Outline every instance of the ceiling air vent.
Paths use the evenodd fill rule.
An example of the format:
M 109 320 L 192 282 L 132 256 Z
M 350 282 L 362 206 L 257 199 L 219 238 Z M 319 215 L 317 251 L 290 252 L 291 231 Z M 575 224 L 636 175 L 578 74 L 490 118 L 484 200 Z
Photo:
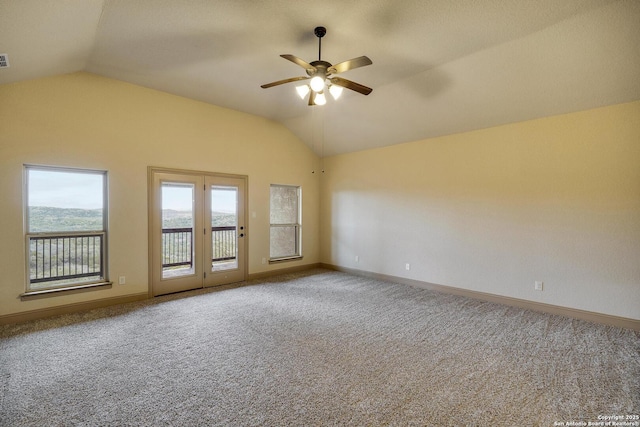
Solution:
M 0 68 L 7 68 L 9 67 L 8 54 L 0 54 Z

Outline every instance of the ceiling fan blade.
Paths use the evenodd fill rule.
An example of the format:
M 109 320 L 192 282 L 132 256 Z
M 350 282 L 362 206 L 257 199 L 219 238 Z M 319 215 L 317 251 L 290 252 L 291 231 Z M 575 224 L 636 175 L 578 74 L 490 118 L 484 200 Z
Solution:
M 268 88 L 279 85 L 302 80 L 307 80 L 310 78 L 308 77 L 301 76 L 299 77 L 295 77 L 277 81 L 262 85 L 261 84 L 261 88 Z
M 284 54 L 279 56 L 286 59 L 300 66 L 306 70 L 311 71 L 311 72 L 316 71 L 316 68 L 312 65 L 305 61 L 299 58 L 294 55 L 288 54 Z
M 352 81 L 339 77 L 333 77 L 329 79 L 332 83 L 349 89 L 360 93 L 364 95 L 367 95 L 371 93 L 373 89 Z
M 312 89 L 310 92 L 308 104 L 309 106 L 313 106 L 316 105 L 315 102 L 315 93 Z
M 327 72 L 331 74 L 336 74 L 360 67 L 373 64 L 369 58 L 365 56 L 360 57 L 356 58 L 346 61 L 340 63 L 332 66 L 328 68 Z

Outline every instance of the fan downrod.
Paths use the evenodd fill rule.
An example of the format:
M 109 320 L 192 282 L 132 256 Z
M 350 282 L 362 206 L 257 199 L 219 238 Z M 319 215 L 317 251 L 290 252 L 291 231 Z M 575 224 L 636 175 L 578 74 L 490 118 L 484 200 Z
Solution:
M 326 29 L 327 28 L 319 26 L 321 27 L 317 27 L 314 29 L 314 33 L 318 38 L 318 61 L 321 61 L 321 41 L 322 37 L 324 37 L 326 33 Z

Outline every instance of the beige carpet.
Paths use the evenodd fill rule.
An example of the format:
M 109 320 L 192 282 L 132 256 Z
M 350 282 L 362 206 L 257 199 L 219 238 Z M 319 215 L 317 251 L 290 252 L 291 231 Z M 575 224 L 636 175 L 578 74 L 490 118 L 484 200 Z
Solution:
M 167 425 L 256 426 L 365 425 L 424 426 L 443 425 L 509 426 L 598 421 L 598 417 L 640 414 L 640 337 L 636 332 L 323 270 L 251 282 L 246 286 L 188 293 L 18 325 L 0 326 L 0 426 L 97 426 L 106 425 L 157 426 Z

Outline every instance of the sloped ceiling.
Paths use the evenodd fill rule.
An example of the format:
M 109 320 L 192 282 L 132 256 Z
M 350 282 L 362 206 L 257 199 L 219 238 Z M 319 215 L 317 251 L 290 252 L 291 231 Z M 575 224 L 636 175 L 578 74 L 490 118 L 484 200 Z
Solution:
M 640 99 L 640 1 L 634 0 L 402 0 L 305 1 L 261 0 L 0 0 L 0 53 L 8 55 L 10 67 L 0 69 L 0 85 L 80 70 L 280 121 L 319 154 L 324 156 L 383 146 Z M 303 69 L 278 56 L 291 53 L 309 62 L 317 59 L 318 45 L 313 29 L 320 24 L 328 29 L 322 41 L 322 60 L 336 63 L 366 54 L 374 63 L 340 75 L 375 89 L 368 97 L 346 90 L 341 99 L 311 108 L 296 96 L 294 83 L 262 90 L 260 84 L 305 74 Z

